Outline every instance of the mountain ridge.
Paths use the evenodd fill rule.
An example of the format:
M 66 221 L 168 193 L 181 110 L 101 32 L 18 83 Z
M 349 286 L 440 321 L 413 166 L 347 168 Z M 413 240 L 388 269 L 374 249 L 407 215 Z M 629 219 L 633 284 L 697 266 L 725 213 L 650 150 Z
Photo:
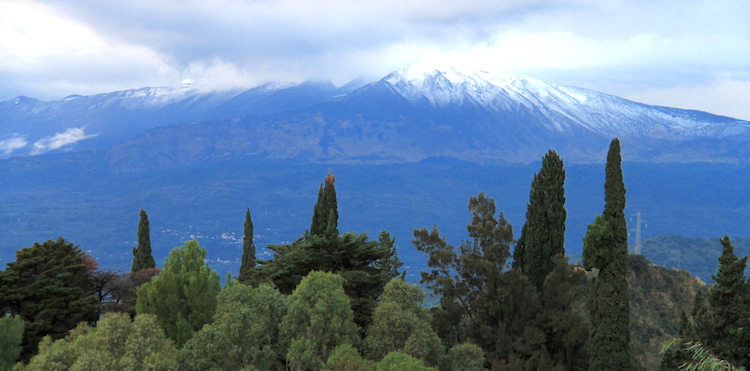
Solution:
M 744 162 L 749 158 L 750 122 L 694 111 L 647 105 L 586 89 L 558 86 L 523 76 L 479 71 L 464 73 L 453 68 L 426 72 L 396 71 L 376 81 L 337 87 L 328 82 L 270 83 L 246 90 L 201 93 L 200 87 L 190 84 L 174 88 L 145 88 L 88 96 L 73 96 L 47 103 L 29 98 L 0 102 L 0 156 L 29 155 L 91 149 L 114 148 L 122 152 L 122 146 L 144 144 L 143 138 L 163 135 L 157 140 L 173 149 L 204 147 L 198 152 L 214 156 L 262 155 L 267 158 L 306 159 L 316 162 L 417 162 L 429 157 L 442 156 L 485 163 L 510 164 L 534 161 L 549 148 L 554 148 L 571 161 L 582 163 L 601 161 L 601 147 L 617 135 L 630 150 L 622 154 L 631 161 Z

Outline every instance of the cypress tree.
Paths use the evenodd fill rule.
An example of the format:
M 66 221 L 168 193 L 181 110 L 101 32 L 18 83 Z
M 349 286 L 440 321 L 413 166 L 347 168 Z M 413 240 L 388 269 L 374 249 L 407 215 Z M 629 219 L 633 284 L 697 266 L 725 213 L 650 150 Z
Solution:
M 155 268 L 155 260 L 152 254 L 150 239 L 150 235 L 148 217 L 146 211 L 142 209 L 140 211 L 140 218 L 138 228 L 138 242 L 137 246 L 133 248 L 133 254 L 134 256 L 131 271 L 136 272 L 143 269 L 151 268 Z
M 314 207 L 313 216 L 310 231 L 311 235 L 325 236 L 329 230 L 337 230 L 338 213 L 337 208 L 337 198 L 334 184 L 336 180 L 335 176 L 329 173 L 324 180 L 325 186 L 321 185 L 319 189 L 318 199 Z
M 312 235 L 319 235 L 322 233 L 320 229 L 325 225 L 321 221 L 321 213 L 322 215 L 324 189 L 322 183 L 319 188 L 318 196 L 314 207 L 311 225 L 309 232 Z M 325 226 L 327 228 L 327 218 Z
M 253 240 L 253 235 L 254 231 L 249 208 L 247 206 L 244 225 L 243 250 L 242 258 L 238 280 L 241 282 L 245 282 L 249 280 L 251 271 L 256 265 L 256 249 Z
M 619 139 L 615 138 L 611 143 L 607 158 L 605 186 L 605 206 L 602 216 L 597 218 L 597 223 L 591 226 L 584 242 L 584 256 L 595 257 L 594 261 L 585 261 L 585 266 L 599 269 L 598 278 L 591 283 L 588 307 L 591 319 L 590 348 L 590 370 L 631 370 L 631 362 L 629 348 L 630 339 L 629 328 L 629 307 L 627 274 L 627 242 L 628 234 L 624 211 L 626 200 L 625 196 L 626 192 L 622 175 Z
M 549 150 L 542 160 L 542 166 L 538 174 L 534 176 L 532 183 L 529 202 L 526 215 L 527 220 L 522 229 L 522 234 L 514 254 L 514 258 L 520 260 L 513 265 L 522 271 L 536 287 L 538 292 L 541 292 L 545 277 L 555 268 L 554 257 L 565 253 L 564 244 L 565 223 L 567 214 L 565 208 L 565 193 L 564 189 L 565 173 L 562 160 L 554 150 Z

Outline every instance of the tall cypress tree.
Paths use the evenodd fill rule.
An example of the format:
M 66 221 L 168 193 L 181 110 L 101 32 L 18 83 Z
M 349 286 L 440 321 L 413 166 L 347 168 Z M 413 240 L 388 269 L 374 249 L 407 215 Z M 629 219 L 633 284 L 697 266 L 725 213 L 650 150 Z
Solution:
M 526 215 L 527 220 L 522 229 L 522 234 L 514 253 L 514 258 L 519 260 L 513 264 L 515 268 L 520 268 L 523 272 L 536 287 L 538 292 L 541 292 L 545 277 L 555 268 L 554 257 L 565 253 L 564 244 L 565 223 L 567 214 L 565 208 L 565 192 L 564 188 L 565 172 L 562 159 L 554 150 L 549 150 L 542 160 L 542 166 L 538 174 L 534 176 L 532 183 L 529 202 Z
M 625 196 L 626 192 L 622 175 L 619 139 L 615 138 L 611 143 L 607 158 L 605 186 L 605 205 L 603 213 L 589 229 L 584 242 L 584 264 L 589 268 L 599 268 L 598 278 L 592 284 L 590 288 L 588 307 L 591 319 L 590 346 L 590 370 L 629 370 L 631 366 L 630 351 L 628 282 L 626 278 L 627 268 L 627 242 L 628 234 L 624 211 L 626 200 Z
M 241 282 L 245 282 L 250 279 L 250 272 L 256 265 L 256 249 L 253 240 L 253 235 L 254 231 L 249 208 L 247 206 L 244 225 L 243 250 L 242 258 L 238 280 Z
M 325 236 L 330 231 L 337 230 L 338 213 L 337 208 L 337 198 L 334 184 L 336 180 L 335 176 L 329 173 L 324 180 L 325 186 L 321 185 L 318 194 L 318 199 L 314 207 L 313 217 L 309 233 L 312 235 Z
M 150 241 L 150 235 L 148 217 L 146 211 L 142 209 L 140 211 L 140 218 L 138 228 L 138 242 L 137 246 L 133 248 L 133 254 L 134 256 L 131 271 L 136 272 L 143 269 L 151 268 L 155 268 L 155 261 L 152 253 Z

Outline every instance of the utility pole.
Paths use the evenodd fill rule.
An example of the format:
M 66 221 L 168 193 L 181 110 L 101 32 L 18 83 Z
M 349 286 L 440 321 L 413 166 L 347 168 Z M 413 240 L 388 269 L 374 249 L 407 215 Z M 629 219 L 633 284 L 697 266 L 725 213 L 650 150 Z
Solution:
M 630 231 L 635 231 L 636 233 L 636 240 L 634 252 L 636 254 L 642 254 L 642 241 L 641 243 L 642 235 L 642 230 L 641 225 L 647 221 L 641 219 L 641 212 L 639 211 L 636 216 L 636 228 Z

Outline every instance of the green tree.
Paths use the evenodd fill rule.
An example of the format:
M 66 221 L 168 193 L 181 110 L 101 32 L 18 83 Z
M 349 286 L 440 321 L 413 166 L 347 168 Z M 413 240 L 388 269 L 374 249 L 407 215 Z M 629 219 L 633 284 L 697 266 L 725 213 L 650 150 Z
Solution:
M 562 160 L 554 150 L 549 150 L 542 160 L 542 166 L 538 174 L 535 174 L 531 187 L 530 196 L 526 216 L 526 221 L 522 229 L 522 233 L 514 250 L 514 268 L 521 270 L 537 288 L 538 292 L 542 293 L 542 288 L 545 278 L 555 268 L 554 256 L 565 254 L 564 243 L 565 224 L 567 213 L 565 209 L 565 192 L 564 188 L 565 172 Z
M 288 344 L 286 356 L 287 365 L 289 369 L 302 371 L 307 370 L 317 371 L 323 369 L 325 364 L 333 349 L 342 344 L 355 344 L 358 339 L 358 329 L 353 321 L 354 315 L 349 303 L 350 299 L 343 290 L 344 278 L 332 273 L 314 271 L 309 273 L 300 283 L 289 298 L 288 311 L 282 320 L 280 327 L 281 334 L 284 343 Z
M 712 277 L 716 283 L 711 289 L 707 299 L 707 303 L 697 302 L 703 299 L 696 297 L 696 303 L 694 313 L 696 341 L 700 341 L 717 356 L 737 366 L 750 367 L 750 311 L 750 287 L 744 273 L 747 265 L 748 257 L 738 258 L 734 252 L 734 248 L 728 236 L 720 239 L 723 249 L 719 260 L 718 273 Z
M 444 349 L 439 338 L 431 326 L 429 315 L 423 307 L 425 295 L 421 288 L 415 285 L 411 285 L 400 279 L 394 279 L 387 284 L 376 308 L 373 315 L 373 322 L 368 328 L 364 343 L 368 356 L 372 360 L 380 360 L 387 354 L 394 351 L 398 351 L 419 359 L 423 361 L 430 366 L 438 366 L 444 353 Z
M 541 296 L 543 308 L 543 326 L 547 339 L 545 345 L 546 351 L 552 364 L 559 365 L 565 370 L 587 370 L 588 362 L 587 346 L 589 334 L 589 326 L 579 308 L 584 301 L 585 291 L 582 283 L 585 273 L 575 269 L 568 264 L 568 258 L 558 254 L 554 260 L 555 266 L 554 270 L 548 274 L 544 282 Z
M 37 345 L 42 337 L 49 335 L 54 339 L 62 338 L 80 322 L 97 321 L 100 304 L 96 296 L 90 295 L 92 284 L 90 271 L 85 262 L 85 254 L 79 247 L 61 238 L 16 251 L 16 261 L 8 263 L 5 271 L 0 272 L 0 307 L 5 308 L 7 315 L 18 315 L 25 321 L 21 357 L 26 362 L 37 350 Z
M 376 371 L 434 371 L 434 368 L 426 367 L 421 360 L 400 352 L 391 352 L 382 359 L 376 366 Z
M 364 328 L 369 322 L 378 297 L 394 272 L 388 270 L 384 270 L 381 263 L 388 255 L 384 246 L 378 241 L 369 241 L 367 234 L 346 233 L 339 236 L 323 236 L 305 235 L 290 245 L 268 245 L 268 249 L 274 252 L 273 260 L 260 261 L 261 265 L 254 270 L 252 283 L 256 284 L 265 281 L 272 282 L 285 294 L 290 294 L 308 273 L 314 271 L 332 272 L 341 275 L 345 280 L 345 289 L 353 299 L 352 306 L 355 312 L 355 322 Z
M 245 367 L 252 366 L 259 370 L 279 370 L 284 368 L 283 361 L 286 355 L 286 349 L 281 349 L 279 343 L 279 325 L 287 311 L 287 298 L 269 284 L 261 284 L 257 288 L 240 284 L 232 284 L 222 289 L 218 296 L 216 312 L 212 323 L 206 325 L 189 340 L 180 351 L 180 365 L 182 370 L 241 370 Z
M 355 348 L 350 344 L 342 344 L 335 348 L 326 362 L 325 371 L 365 371 L 374 369 L 374 365 L 369 361 L 362 358 L 356 348 Z
M 253 234 L 254 232 L 249 207 L 246 210 L 244 226 L 243 249 L 242 258 L 239 275 L 239 281 L 244 283 L 250 280 L 251 275 L 251 271 L 256 265 L 256 249 L 253 240 Z
M 626 200 L 625 196 L 626 192 L 622 175 L 619 139 L 615 138 L 611 143 L 607 158 L 605 184 L 605 206 L 601 217 L 589 229 L 589 233 L 584 240 L 584 263 L 586 267 L 599 269 L 598 278 L 591 282 L 587 306 L 590 314 L 591 326 L 589 357 L 591 370 L 626 370 L 631 369 L 629 321 L 629 307 L 627 274 L 628 234 L 624 211 Z
M 512 228 L 501 212 L 496 220 L 494 200 L 481 193 L 477 197 L 471 196 L 469 203 L 469 209 L 472 214 L 471 222 L 467 227 L 471 240 L 463 243 L 457 248 L 447 243 L 435 226 L 430 233 L 426 228 L 415 229 L 413 243 L 418 251 L 428 253 L 428 272 L 421 272 L 422 278 L 421 282 L 437 296 L 441 297 L 440 307 L 433 312 L 438 333 L 448 347 L 467 341 L 467 336 L 486 351 L 490 362 L 498 362 L 507 356 L 507 350 L 499 344 L 507 340 L 495 333 L 500 327 L 507 328 L 503 323 L 503 310 L 513 310 L 509 305 L 520 302 L 520 298 L 514 303 L 508 302 L 500 298 L 509 295 L 507 291 L 510 287 L 503 274 L 512 241 Z M 532 309 L 528 307 L 517 314 L 524 315 L 530 313 Z M 511 317 L 513 313 L 505 313 Z
M 318 199 L 314 207 L 313 217 L 309 234 L 319 236 L 325 235 L 333 230 L 337 229 L 338 214 L 337 205 L 337 198 L 334 184 L 337 178 L 332 174 L 328 174 L 324 180 L 325 186 L 321 185 L 319 189 Z
M 78 371 L 115 370 L 127 371 L 148 370 L 177 370 L 177 352 L 172 342 L 166 338 L 163 332 L 159 327 L 154 316 L 147 315 L 137 316 L 133 322 L 127 313 L 108 313 L 98 323 L 96 327 L 89 327 L 82 323 L 63 339 L 53 341 L 47 336 L 40 344 L 40 351 L 23 370 L 29 371 L 65 370 Z
M 10 370 L 19 358 L 21 351 L 21 341 L 23 336 L 24 322 L 17 314 L 16 316 L 5 316 L 0 319 L 0 371 Z
M 166 260 L 161 275 L 144 284 L 138 288 L 136 310 L 138 314 L 155 314 L 166 335 L 181 347 L 198 330 L 205 324 L 210 323 L 215 311 L 217 294 L 220 290 L 220 276 L 205 262 L 206 250 L 200 247 L 196 240 L 190 240 L 182 247 L 174 248 Z
M 138 227 L 138 242 L 137 246 L 133 248 L 133 259 L 131 271 L 136 272 L 143 269 L 155 268 L 155 261 L 152 252 L 150 241 L 150 233 L 147 213 L 142 208 L 140 211 L 140 217 Z
M 441 370 L 448 371 L 478 371 L 485 370 L 484 363 L 484 352 L 479 346 L 469 343 L 462 343 L 454 346 L 450 349 L 446 358 L 445 363 Z
M 391 238 L 389 231 L 381 231 L 378 240 L 380 244 L 380 248 L 383 250 L 384 257 L 377 262 L 377 265 L 381 272 L 385 272 L 387 281 L 397 278 L 405 279 L 406 273 L 405 271 L 399 271 L 403 265 L 403 262 L 399 259 L 395 242 L 395 238 Z

